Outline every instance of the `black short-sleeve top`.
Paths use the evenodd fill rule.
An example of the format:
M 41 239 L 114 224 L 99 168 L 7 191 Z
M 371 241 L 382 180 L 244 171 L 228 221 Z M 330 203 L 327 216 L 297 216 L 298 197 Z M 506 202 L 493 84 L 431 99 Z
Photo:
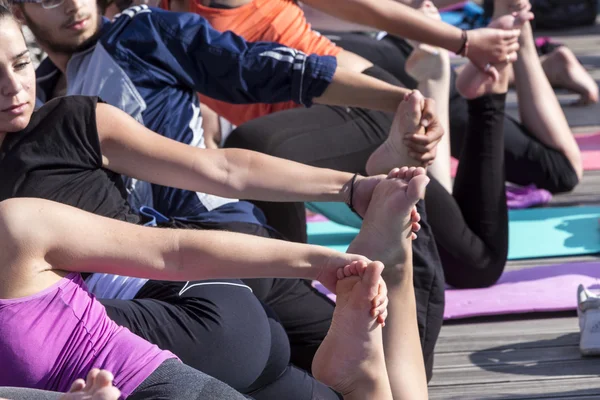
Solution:
M 126 190 L 120 175 L 102 167 L 102 156 L 96 122 L 96 106 L 98 101 L 97 97 L 79 96 L 68 96 L 51 100 L 38 110 L 34 112 L 27 128 L 21 131 L 7 134 L 0 147 L 0 201 L 10 198 L 21 197 L 42 198 L 73 206 L 98 215 L 135 223 L 139 223 L 139 217 L 132 212 L 126 200 Z

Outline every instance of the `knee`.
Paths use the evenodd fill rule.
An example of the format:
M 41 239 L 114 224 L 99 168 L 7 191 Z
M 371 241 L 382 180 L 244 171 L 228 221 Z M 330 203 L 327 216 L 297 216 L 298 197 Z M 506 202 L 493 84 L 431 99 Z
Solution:
M 275 149 L 276 145 L 275 140 L 277 136 L 272 132 L 269 131 L 269 127 L 260 123 L 261 119 L 259 119 L 248 122 L 236 128 L 228 137 L 224 144 L 224 147 L 229 148 L 238 148 L 251 150 L 263 153 L 270 154 Z
M 444 271 L 447 284 L 454 288 L 461 289 L 470 289 L 485 288 L 495 285 L 500 278 L 505 268 L 507 257 L 505 253 L 504 256 L 498 255 L 488 255 L 470 263 L 460 262 L 455 263 L 451 262 L 444 262 Z
M 547 190 L 554 194 L 570 192 L 578 185 L 583 175 L 583 167 L 575 168 L 566 158 L 562 164 L 562 168 L 556 168 L 551 173 L 551 179 L 548 180 L 546 185 L 543 185 L 542 188 Z

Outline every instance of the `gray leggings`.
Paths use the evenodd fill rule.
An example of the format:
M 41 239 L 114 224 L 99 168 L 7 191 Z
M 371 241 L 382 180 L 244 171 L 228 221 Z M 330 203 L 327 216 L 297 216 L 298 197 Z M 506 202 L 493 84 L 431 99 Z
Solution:
M 205 400 L 244 400 L 248 398 L 233 389 L 227 385 L 174 359 L 164 361 L 146 380 L 141 383 L 127 399 L 132 400 L 170 400 L 174 399 Z M 62 394 L 60 393 L 30 389 L 0 387 L 0 397 L 12 400 L 58 400 Z

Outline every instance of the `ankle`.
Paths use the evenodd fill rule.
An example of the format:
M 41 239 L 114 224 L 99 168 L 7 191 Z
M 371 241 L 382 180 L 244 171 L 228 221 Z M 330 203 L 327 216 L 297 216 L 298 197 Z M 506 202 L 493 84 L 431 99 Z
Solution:
M 375 364 L 372 364 L 366 368 L 361 368 L 363 371 L 362 378 L 354 383 L 352 392 L 343 393 L 344 400 L 361 400 L 368 399 L 389 400 L 393 399 L 385 362 L 383 358 Z
M 392 290 L 395 288 L 403 289 L 406 285 L 411 286 L 413 283 L 413 274 L 412 263 L 405 262 L 401 263 L 392 264 L 386 267 L 382 273 L 382 276 L 388 286 L 388 290 Z

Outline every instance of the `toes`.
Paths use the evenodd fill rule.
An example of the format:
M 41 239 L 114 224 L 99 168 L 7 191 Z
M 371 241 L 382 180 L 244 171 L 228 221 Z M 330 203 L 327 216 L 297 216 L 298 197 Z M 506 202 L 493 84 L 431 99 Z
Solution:
M 364 274 L 361 281 L 363 285 L 369 292 L 369 297 L 374 297 L 378 295 L 380 288 L 381 274 L 384 268 L 383 263 L 375 261 L 369 264 L 365 269 Z
M 415 172 L 417 168 L 415 167 L 410 167 L 407 172 L 405 179 L 409 181 L 414 177 Z
M 414 172 L 413 175 L 413 177 L 421 175 L 426 175 L 427 170 L 421 167 L 417 167 Z
M 425 191 L 426 187 L 429 182 L 429 178 L 425 175 L 418 175 L 413 178 L 409 181 L 407 190 L 406 194 L 409 201 L 413 202 L 415 204 L 421 199 L 425 197 Z
M 388 177 L 386 178 L 390 179 L 397 178 L 399 173 L 400 173 L 400 168 L 394 168 L 388 173 Z
M 409 96 L 405 98 L 405 101 L 401 102 L 399 106 L 398 111 L 406 119 L 406 123 L 404 127 L 407 132 L 413 132 L 418 129 L 421 119 L 421 112 L 423 108 L 424 98 L 418 90 L 414 90 Z

